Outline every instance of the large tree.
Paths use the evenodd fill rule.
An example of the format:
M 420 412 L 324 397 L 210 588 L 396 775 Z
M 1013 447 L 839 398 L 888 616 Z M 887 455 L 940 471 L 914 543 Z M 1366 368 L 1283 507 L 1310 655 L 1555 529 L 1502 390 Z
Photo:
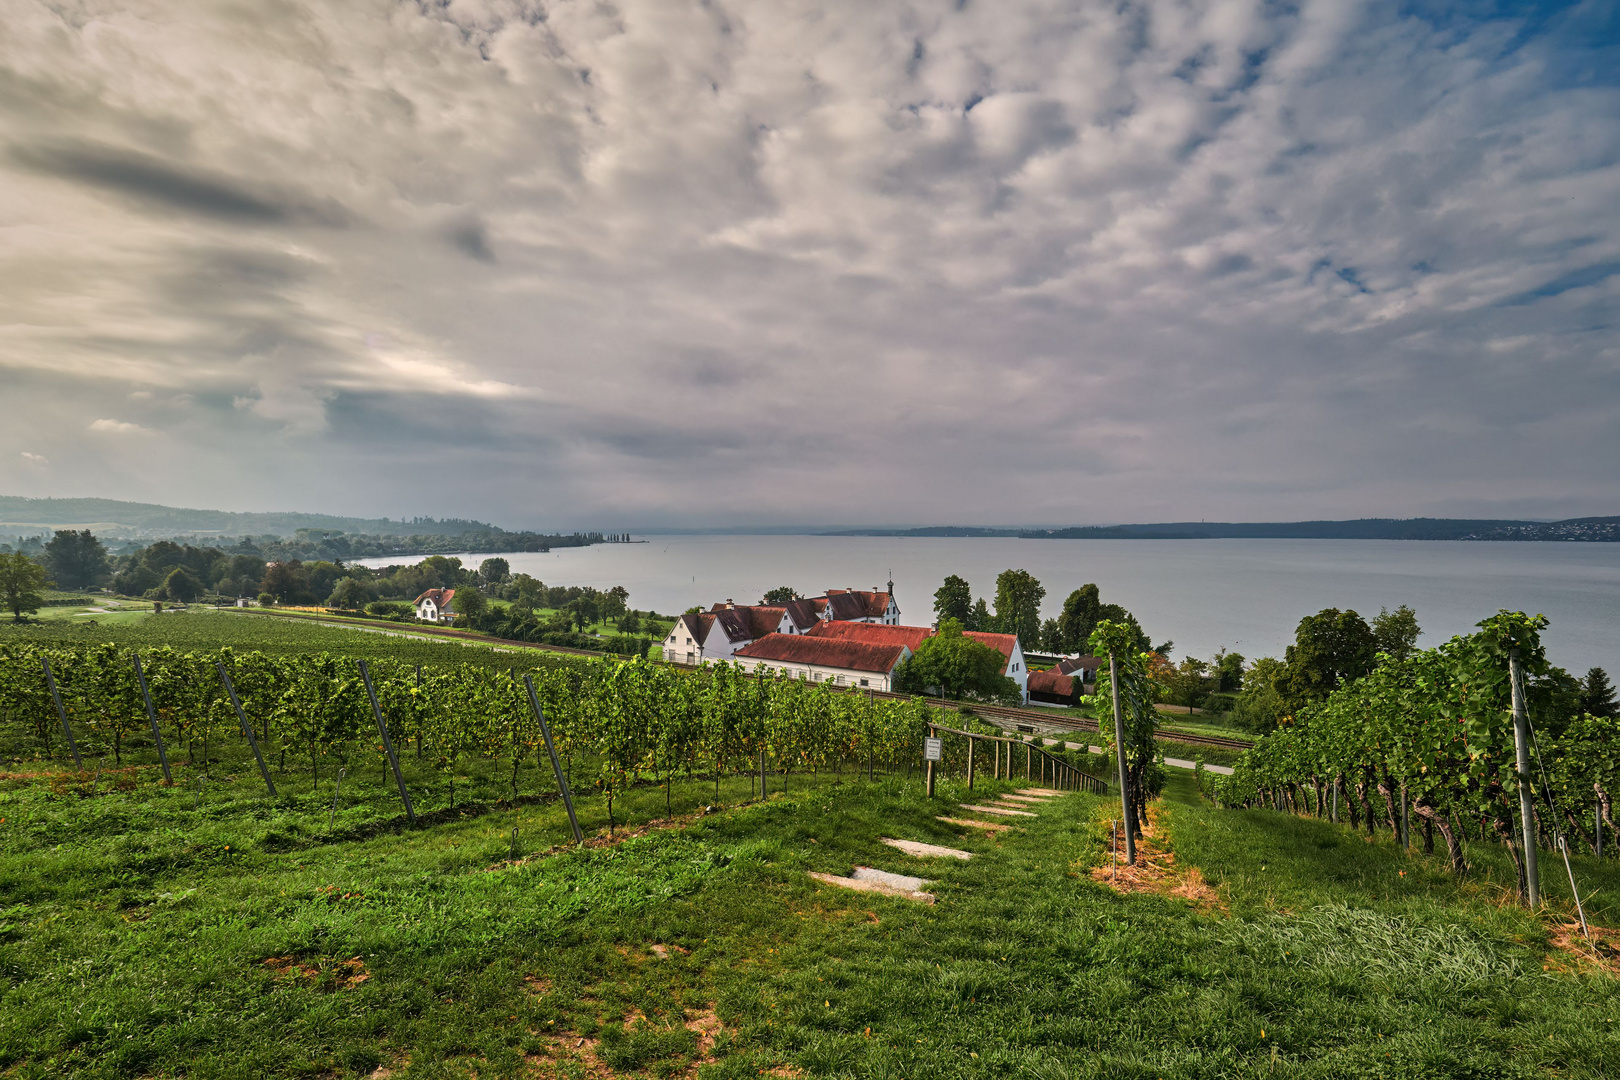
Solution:
M 508 560 L 500 557 L 491 557 L 481 561 L 478 570 L 478 577 L 487 584 L 501 584 L 510 574 L 510 566 Z
M 1404 660 L 1416 650 L 1416 641 L 1421 632 L 1414 609 L 1403 604 L 1393 612 L 1381 607 L 1380 614 L 1372 620 L 1371 626 L 1377 651 L 1388 654 L 1395 659 Z
M 1591 667 L 1580 683 L 1578 705 L 1579 711 L 1596 716 L 1613 717 L 1616 713 L 1615 691 L 1605 670 L 1600 667 Z
M 51 585 L 45 568 L 21 552 L 11 553 L 0 553 L 0 600 L 6 609 L 11 611 L 15 622 L 21 622 L 24 613 L 32 614 L 37 611 L 44 601 L 40 592 Z
M 784 585 L 773 588 L 764 593 L 762 604 L 767 605 L 787 604 L 799 598 L 799 594 L 793 587 Z
M 480 590 L 472 586 L 460 586 L 455 589 L 451 601 L 451 606 L 456 614 L 471 623 L 479 619 L 488 608 L 488 601 Z
M 166 578 L 162 588 L 164 594 L 167 598 L 189 603 L 203 593 L 204 586 L 195 574 L 186 566 L 179 566 L 172 570 Z
M 1102 616 L 1099 585 L 1089 583 L 1072 592 L 1065 600 L 1058 620 L 1062 651 L 1076 653 L 1086 648 L 1091 635 Z
M 997 628 L 1000 632 L 1018 636 L 1025 644 L 1038 642 L 1041 624 L 1040 607 L 1046 590 L 1028 571 L 1008 569 L 997 576 L 996 587 L 995 612 Z
M 973 629 L 973 601 L 970 584 L 962 577 L 949 574 L 934 595 L 934 611 L 937 622 L 941 625 L 948 619 L 954 619 L 966 628 Z
M 109 576 L 110 568 L 107 552 L 99 539 L 87 529 L 81 531 L 69 530 L 57 531 L 45 548 L 45 563 L 50 575 L 61 589 L 76 589 L 98 585 Z
M 1356 611 L 1331 608 L 1303 618 L 1296 629 L 1296 643 L 1287 647 L 1284 658 L 1285 670 L 1276 681 L 1276 689 L 1287 708 L 1292 711 L 1312 701 L 1323 700 L 1342 684 L 1356 680 L 1371 672 L 1376 660 L 1377 644 L 1372 630 Z
M 1005 675 L 1006 659 L 999 651 L 965 636 L 959 620 L 947 619 L 941 622 L 939 631 L 920 643 L 914 655 L 902 664 L 896 674 L 896 688 L 904 692 L 919 693 L 936 692 L 948 697 L 1016 703 L 1021 698 L 1017 683 Z
M 268 565 L 260 586 L 261 592 L 271 594 L 280 604 L 296 603 L 303 599 L 308 592 L 310 583 L 309 575 L 299 560 L 287 560 Z

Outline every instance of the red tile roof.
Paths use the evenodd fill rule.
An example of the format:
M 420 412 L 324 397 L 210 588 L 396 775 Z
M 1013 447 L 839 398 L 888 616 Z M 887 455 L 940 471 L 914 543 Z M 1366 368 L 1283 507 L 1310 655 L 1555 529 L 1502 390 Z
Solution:
M 1017 641 L 1016 635 L 993 633 L 977 631 L 965 631 L 964 636 L 997 650 L 1010 661 Z
M 909 654 L 905 644 L 870 643 L 807 635 L 773 633 L 754 642 L 734 654 L 739 659 L 766 660 L 789 664 L 795 664 L 888 674 Z
M 426 591 L 412 603 L 419 606 L 424 600 L 431 599 L 440 611 L 448 610 L 455 592 L 454 589 L 433 588 Z
M 1065 675 L 1069 675 L 1078 671 L 1083 672 L 1096 672 L 1108 666 L 1107 658 L 1100 658 L 1093 656 L 1083 656 L 1075 658 L 1064 658 L 1057 665 L 1056 670 Z
M 1028 689 L 1031 694 L 1041 693 L 1064 698 L 1072 698 L 1077 689 L 1074 678 L 1052 670 L 1030 672 L 1028 679 Z
M 935 633 L 931 628 L 856 622 L 830 621 L 821 623 L 807 632 L 807 636 L 876 644 L 902 644 L 915 652 L 919 644 Z

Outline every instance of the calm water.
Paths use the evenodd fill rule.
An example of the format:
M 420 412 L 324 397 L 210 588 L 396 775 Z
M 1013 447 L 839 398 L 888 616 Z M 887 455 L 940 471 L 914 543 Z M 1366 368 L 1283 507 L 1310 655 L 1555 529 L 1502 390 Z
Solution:
M 1381 606 L 1412 605 L 1424 629 L 1423 645 L 1438 643 L 1502 608 L 1545 614 L 1552 620 L 1546 639 L 1553 661 L 1579 673 L 1596 664 L 1620 674 L 1620 544 L 1278 540 L 1088 541 L 771 536 L 651 536 L 651 542 L 504 555 L 515 572 L 526 572 L 551 585 L 626 586 L 634 607 L 672 613 L 718 601 L 756 602 L 767 588 L 789 584 L 807 595 L 842 587 L 869 589 L 893 576 L 904 622 L 925 625 L 932 619 L 932 595 L 947 574 L 959 574 L 992 601 L 995 576 L 1007 567 L 1030 570 L 1047 588 L 1044 615 L 1055 615 L 1069 592 L 1087 582 L 1099 583 L 1104 601 L 1120 603 L 1137 615 L 1154 641 L 1175 640 L 1175 655 L 1209 656 L 1221 646 L 1252 657 L 1281 653 L 1300 617 L 1326 607 L 1353 608 L 1370 619 Z M 466 555 L 462 561 L 473 565 L 484 556 Z M 401 560 L 365 560 L 372 566 Z

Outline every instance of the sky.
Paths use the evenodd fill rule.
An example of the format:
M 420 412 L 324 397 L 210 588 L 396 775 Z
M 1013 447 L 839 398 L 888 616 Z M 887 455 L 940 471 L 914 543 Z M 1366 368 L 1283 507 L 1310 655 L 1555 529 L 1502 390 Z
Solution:
M 717 525 L 1040 524 L 1418 516 L 1563 517 L 1620 511 L 1620 2 L 1524 5 L 1192 0 L 877 2 L 870 0 L 340 0 L 275 4 L 0 0 L 0 494 L 98 496 L 221 509 L 474 517 L 512 527 L 631 529 Z

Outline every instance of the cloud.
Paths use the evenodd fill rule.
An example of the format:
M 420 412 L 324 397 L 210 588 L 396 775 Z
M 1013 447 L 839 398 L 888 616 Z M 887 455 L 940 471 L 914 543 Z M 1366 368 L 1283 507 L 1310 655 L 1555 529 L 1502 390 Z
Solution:
M 122 436 L 144 436 L 154 434 L 152 430 L 134 423 L 104 418 L 92 421 L 88 426 L 87 430 L 98 433 Z
M 17 4 L 0 45 L 0 368 L 16 386 L 18 437 L 43 446 L 63 416 L 161 415 L 162 490 L 135 469 L 120 490 L 205 505 L 226 489 L 259 505 L 468 514 L 516 524 L 838 521 L 1089 522 L 1163 517 L 1284 518 L 1370 514 L 1611 512 L 1620 497 L 1620 412 L 1620 203 L 1620 48 L 1591 4 L 1521 18 L 1390 3 L 1129 0 L 1121 4 L 625 0 L 612 4 L 478 0 L 423 6 L 368 0 L 255 10 L 130 0 L 81 19 L 59 5 Z M 52 472 L 81 490 L 108 481 L 127 460 L 105 440 Z
M 28 464 L 34 466 L 45 466 L 50 464 L 49 460 L 46 456 L 26 451 L 22 451 L 19 456 Z

